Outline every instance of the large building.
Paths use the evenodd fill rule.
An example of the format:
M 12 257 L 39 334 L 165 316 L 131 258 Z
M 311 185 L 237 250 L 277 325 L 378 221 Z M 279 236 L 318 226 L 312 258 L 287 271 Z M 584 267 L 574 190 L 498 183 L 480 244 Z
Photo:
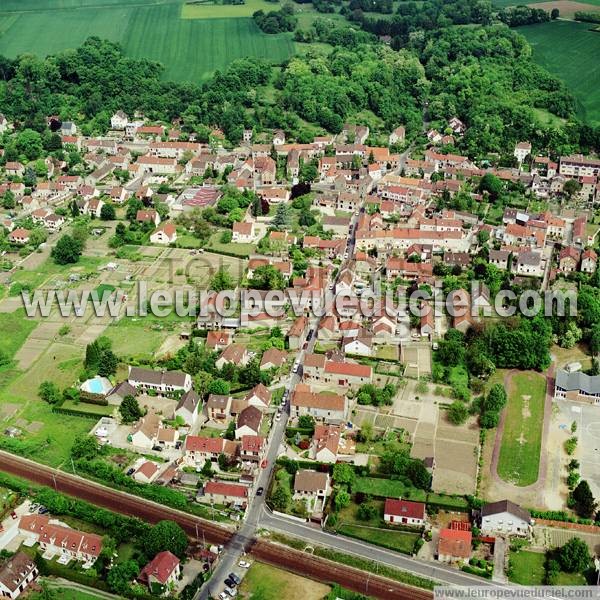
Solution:
M 2 564 L 0 564 L 0 597 L 14 600 L 19 597 L 31 582 L 36 578 L 38 571 L 34 560 L 22 552 L 17 552 L 15 555 L 9 558 Z
M 531 516 L 529 512 L 518 505 L 508 500 L 504 500 L 487 504 L 481 509 L 481 531 L 485 534 L 495 534 L 516 535 L 525 536 L 529 535 L 531 524 Z
M 579 371 L 570 372 L 565 370 L 558 370 L 556 374 L 554 396 L 555 399 L 562 399 L 593 404 L 600 404 L 600 376 L 591 376 Z

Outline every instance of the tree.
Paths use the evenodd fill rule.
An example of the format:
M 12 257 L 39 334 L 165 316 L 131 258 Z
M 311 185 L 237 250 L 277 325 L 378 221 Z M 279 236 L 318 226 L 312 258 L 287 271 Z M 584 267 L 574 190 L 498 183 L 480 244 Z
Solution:
M 108 585 L 112 591 L 123 596 L 128 593 L 131 587 L 131 583 L 134 581 L 138 574 L 140 569 L 138 563 L 133 560 L 129 560 L 121 563 L 118 563 L 109 570 L 107 577 L 107 581 Z
M 273 218 L 271 225 L 277 230 L 284 230 L 289 228 L 290 222 L 289 208 L 287 204 L 282 203 L 277 205 L 276 213 Z
M 78 435 L 74 440 L 70 450 L 71 457 L 75 460 L 82 458 L 89 459 L 96 457 L 99 450 L 99 445 L 95 436 L 85 435 Z
M 350 496 L 345 489 L 339 489 L 336 494 L 334 500 L 336 511 L 338 511 L 346 507 L 350 504 Z
M 314 418 L 310 415 L 301 415 L 298 420 L 298 426 L 302 429 L 314 429 L 315 423 L 315 422 Z
M 581 517 L 588 518 L 592 518 L 597 508 L 597 504 L 594 498 L 588 483 L 586 480 L 581 480 L 572 493 L 572 498 L 575 503 L 575 510 Z
M 183 558 L 188 545 L 188 539 L 184 530 L 175 522 L 168 520 L 163 520 L 155 524 L 143 537 L 144 551 L 149 557 L 153 557 L 157 554 L 163 551 L 169 551 L 180 558 Z
M 559 18 L 560 14 L 560 10 L 557 8 L 553 8 L 551 11 L 551 20 L 555 20 Z
M 225 290 L 229 290 L 233 288 L 234 284 L 233 279 L 225 267 L 220 267 L 213 277 L 211 278 L 210 287 L 212 291 L 219 292 Z
M 343 463 L 335 463 L 333 471 L 333 479 L 336 484 L 342 484 L 348 486 L 350 489 L 355 479 L 355 473 L 353 468 L 349 464 Z
M 116 220 L 116 211 L 114 205 L 110 203 L 104 203 L 101 208 L 100 215 L 101 220 Z
M 16 148 L 19 153 L 24 155 L 27 159 L 31 161 L 35 160 L 41 156 L 43 152 L 43 146 L 41 137 L 38 132 L 31 129 L 24 129 L 17 135 L 16 144 Z
M 291 499 L 291 493 L 288 487 L 281 483 L 279 483 L 271 496 L 271 502 L 274 509 L 283 512 L 287 509 L 290 503 Z
M 144 415 L 137 400 L 134 396 L 128 394 L 123 399 L 119 408 L 119 410 L 123 423 L 132 423 L 139 420 Z
M 107 349 L 102 352 L 98 368 L 98 374 L 105 377 L 116 374 L 117 369 L 119 361 L 116 355 L 109 349 Z
M 225 471 L 228 469 L 229 465 L 229 461 L 227 457 L 224 453 L 220 453 L 218 457 L 218 464 L 221 471 Z
M 55 263 L 61 265 L 72 264 L 77 263 L 82 252 L 82 244 L 75 240 L 74 238 L 67 234 L 61 237 L 58 241 L 56 245 L 52 250 L 51 255 Z
M 421 460 L 413 459 L 408 465 L 407 470 L 407 474 L 414 486 L 420 489 L 429 490 L 431 483 L 431 475 Z
M 587 544 L 579 538 L 573 537 L 558 550 L 558 559 L 562 569 L 567 572 L 572 573 L 581 573 L 588 569 L 591 563 L 591 556 Z
M 41 399 L 50 404 L 54 404 L 58 403 L 61 398 L 60 390 L 57 385 L 50 381 L 45 381 L 40 384 L 38 390 L 38 394 Z
M 461 425 L 465 423 L 468 417 L 469 412 L 467 407 L 465 403 L 459 400 L 457 400 L 450 405 L 448 412 L 448 417 L 451 423 L 457 425 Z
M 210 382 L 207 388 L 207 392 L 210 394 L 223 395 L 228 395 L 230 391 L 230 383 L 224 379 L 218 378 Z
M 581 190 L 581 183 L 575 179 L 568 179 L 563 186 L 563 190 L 566 195 L 570 198 Z
M 479 190 L 482 192 L 487 192 L 489 195 L 491 200 L 495 201 L 501 193 L 503 188 L 503 184 L 501 179 L 495 175 L 491 173 L 486 173 L 481 179 L 479 185 Z
M 3 194 L 2 201 L 2 207 L 7 210 L 11 210 L 15 208 L 16 204 L 14 193 L 9 189 Z
M 272 265 L 268 264 L 259 267 L 254 270 L 250 283 L 253 288 L 264 290 L 281 290 L 285 288 L 285 280 L 282 273 Z

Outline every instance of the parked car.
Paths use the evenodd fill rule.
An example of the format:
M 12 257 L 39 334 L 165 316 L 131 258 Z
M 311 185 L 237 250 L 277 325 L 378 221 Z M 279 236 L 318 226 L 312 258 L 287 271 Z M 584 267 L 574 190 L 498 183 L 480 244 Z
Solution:
M 14 520 L 18 519 L 18 516 L 16 512 L 14 511 L 12 511 L 11 514 L 11 518 Z
M 163 450 L 164 449 L 160 446 L 153 446 L 152 449 L 153 451 L 162 452 Z
M 225 589 L 226 594 L 227 593 L 229 597 L 233 598 L 237 596 L 237 590 L 234 588 L 228 587 L 226 588 Z
M 266 468 L 268 464 L 268 460 L 266 459 L 264 459 L 261 464 L 261 468 Z
M 236 585 L 234 581 L 229 577 L 223 581 L 226 587 L 233 587 Z
M 249 562 L 242 560 L 238 563 L 238 565 L 240 568 L 248 568 L 252 565 Z
M 135 472 L 135 468 L 130 468 L 126 473 L 127 476 L 131 476 Z
M 262 496 L 264 491 L 264 489 L 262 486 L 257 489 L 256 494 L 258 496 Z
M 34 503 L 30 505 L 29 510 L 30 513 L 33 513 L 37 511 L 39 507 L 39 504 L 35 503 Z
M 229 600 L 229 597 L 227 593 L 223 591 L 219 595 L 219 600 Z
M 232 572 L 229 574 L 229 578 L 234 581 L 236 585 L 240 585 L 242 580 L 241 579 L 238 575 Z

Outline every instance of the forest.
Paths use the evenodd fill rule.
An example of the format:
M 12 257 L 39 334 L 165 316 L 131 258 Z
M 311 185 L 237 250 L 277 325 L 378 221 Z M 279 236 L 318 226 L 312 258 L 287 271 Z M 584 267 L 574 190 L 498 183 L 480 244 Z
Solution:
M 278 68 L 260 59 L 240 59 L 202 85 L 163 81 L 160 63 L 126 57 L 118 44 L 90 37 L 81 47 L 44 58 L 26 54 L 13 60 L 0 56 L 0 103 L 7 118 L 19 127 L 44 132 L 48 114 L 79 123 L 83 134 L 102 134 L 109 128 L 110 116 L 119 108 L 129 114 L 140 111 L 150 120 L 170 122 L 177 118 L 185 135 L 194 133 L 199 141 L 207 141 L 213 127 L 220 127 L 230 144 L 239 142 L 244 128 L 265 129 L 282 128 L 296 141 L 310 141 L 317 131 L 340 132 L 344 122 L 366 118 L 373 129 L 384 133 L 402 123 L 412 138 L 421 132 L 424 106 L 432 126 L 456 115 L 468 125 L 468 132 L 455 148 L 475 159 L 491 152 L 512 152 L 515 142 L 528 138 L 536 148 L 549 147 L 555 154 L 600 149 L 600 126 L 595 129 L 574 120 L 574 100 L 563 84 L 531 61 L 531 50 L 524 38 L 501 23 L 477 28 L 447 27 L 413 35 L 405 48 L 396 50 L 358 30 L 347 36 L 348 28 L 339 25 L 328 33 L 342 42 L 329 51 L 311 47 L 303 56 L 293 57 Z M 536 109 L 544 109 L 568 120 L 567 125 L 559 129 L 540 124 L 533 116 Z M 317 21 L 314 30 L 322 37 L 326 28 Z

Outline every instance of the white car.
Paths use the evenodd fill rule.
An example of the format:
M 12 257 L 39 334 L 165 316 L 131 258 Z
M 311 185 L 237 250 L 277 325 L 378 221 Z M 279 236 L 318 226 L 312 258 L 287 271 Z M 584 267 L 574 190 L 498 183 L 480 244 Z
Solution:
M 297 373 L 299 368 L 299 363 L 295 363 L 293 366 L 292 372 L 295 373 Z
M 219 595 L 219 600 L 229 600 L 229 595 L 225 592 L 221 592 Z
M 275 421 L 279 421 L 281 417 L 281 413 L 279 412 L 277 412 L 275 416 Z
M 251 564 L 249 562 L 242 560 L 237 565 L 241 568 L 250 568 Z
M 348 259 L 349 254 L 347 253 L 349 252 L 345 252 L 344 255 L 344 259 Z

